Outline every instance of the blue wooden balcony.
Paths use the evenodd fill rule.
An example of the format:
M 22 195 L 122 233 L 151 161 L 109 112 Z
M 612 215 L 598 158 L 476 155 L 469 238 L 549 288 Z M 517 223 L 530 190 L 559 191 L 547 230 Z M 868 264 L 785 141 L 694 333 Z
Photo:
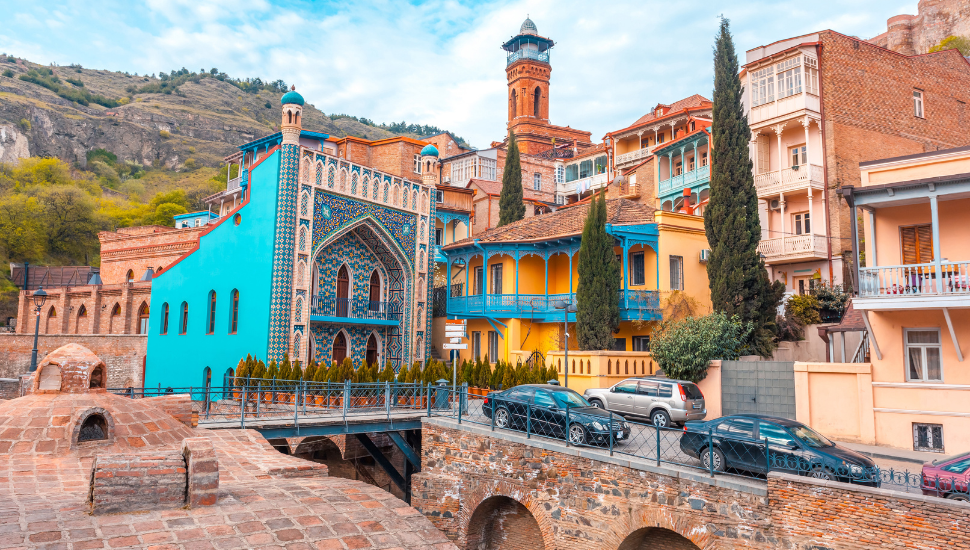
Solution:
M 563 310 L 556 307 L 568 302 L 576 303 L 576 293 L 556 294 L 495 294 L 448 297 L 447 316 L 462 318 L 488 318 L 499 319 L 508 318 L 531 319 L 542 322 L 554 322 L 563 320 Z M 619 290 L 620 320 L 640 320 L 644 321 L 659 320 L 661 316 L 659 309 L 659 295 L 658 291 L 640 290 Z M 575 313 L 569 313 L 569 322 L 575 322 Z
M 314 296 L 311 302 L 310 317 L 310 322 L 348 323 L 366 325 L 377 325 L 394 326 L 399 324 L 401 316 L 400 305 L 382 301 L 354 300 L 324 296 Z

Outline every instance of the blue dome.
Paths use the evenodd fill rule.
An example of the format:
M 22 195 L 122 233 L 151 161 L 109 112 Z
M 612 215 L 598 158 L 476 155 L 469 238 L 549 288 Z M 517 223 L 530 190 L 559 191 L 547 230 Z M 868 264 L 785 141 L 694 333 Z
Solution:
M 429 144 L 422 149 L 420 153 L 421 156 L 431 156 L 438 157 L 439 153 L 435 146 L 431 144 Z
M 297 93 L 295 90 L 291 90 L 282 96 L 281 101 L 281 105 L 292 104 L 304 105 L 304 99 L 301 94 Z

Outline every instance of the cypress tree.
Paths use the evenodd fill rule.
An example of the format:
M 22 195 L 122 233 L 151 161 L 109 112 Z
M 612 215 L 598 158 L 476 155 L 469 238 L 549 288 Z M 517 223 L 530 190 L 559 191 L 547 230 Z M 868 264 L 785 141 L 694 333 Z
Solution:
M 715 50 L 715 77 L 713 99 L 710 198 L 705 213 L 705 228 L 711 251 L 707 268 L 713 308 L 730 316 L 738 315 L 744 322 L 752 321 L 753 327 L 748 346 L 761 356 L 770 356 L 774 348 L 774 321 L 783 286 L 772 285 L 757 248 L 761 237 L 758 200 L 753 180 L 752 163 L 749 157 L 750 130 L 741 102 L 743 90 L 738 71 L 738 63 L 728 20 L 722 18 Z
M 576 324 L 577 342 L 580 350 L 612 350 L 614 343 L 613 331 L 619 326 L 619 304 L 620 270 L 614 254 L 614 238 L 606 232 L 607 213 L 604 189 L 591 201 L 584 226 L 579 253 Z
M 523 193 L 520 157 L 516 139 L 514 134 L 510 132 L 509 139 L 508 151 L 502 177 L 502 188 L 499 203 L 499 218 L 498 227 L 523 219 L 525 215 L 524 193 Z
M 279 373 L 278 378 L 282 380 L 292 380 L 292 369 L 290 360 L 288 354 L 284 354 L 284 360 L 280 363 L 279 368 Z
M 308 381 L 316 381 L 316 374 L 318 366 L 315 360 L 311 358 L 311 360 L 307 367 L 304 371 L 303 376 L 303 380 Z

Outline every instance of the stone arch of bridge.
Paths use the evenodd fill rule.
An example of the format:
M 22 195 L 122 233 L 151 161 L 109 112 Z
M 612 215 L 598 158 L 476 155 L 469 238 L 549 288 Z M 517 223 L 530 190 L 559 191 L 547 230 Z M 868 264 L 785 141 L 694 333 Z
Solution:
M 644 527 L 631 533 L 622 541 L 617 550 L 644 550 L 656 548 L 662 548 L 666 550 L 701 550 L 694 542 L 672 530 L 660 527 Z
M 536 531 L 531 534 L 543 543 L 536 548 L 552 550 L 557 547 L 551 519 L 544 507 L 532 497 L 531 492 L 515 484 L 500 481 L 495 483 L 480 487 L 465 495 L 457 517 L 459 526 L 458 533 L 460 540 L 466 543 L 463 547 L 497 549 L 504 547 L 500 545 L 482 546 L 482 531 L 489 528 L 494 532 L 495 528 L 494 521 L 489 522 L 489 515 L 527 512 L 535 522 Z M 491 533 L 492 541 L 497 541 L 494 533 Z
M 639 506 L 615 518 L 612 529 L 599 548 L 603 550 L 638 550 L 652 548 L 663 548 L 673 550 L 698 550 L 702 548 L 714 548 L 715 540 L 703 522 L 698 522 L 682 513 L 672 514 L 659 508 Z

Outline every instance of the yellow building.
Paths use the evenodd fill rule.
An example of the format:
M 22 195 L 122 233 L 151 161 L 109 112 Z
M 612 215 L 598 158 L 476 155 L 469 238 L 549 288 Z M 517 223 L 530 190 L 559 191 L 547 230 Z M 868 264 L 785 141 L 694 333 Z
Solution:
M 591 203 L 584 201 L 547 214 L 525 219 L 443 247 L 442 252 L 452 290 L 447 305 L 448 318 L 468 319 L 469 348 L 460 352 L 460 359 L 488 358 L 490 362 L 524 360 L 537 351 L 546 358 L 563 347 L 563 326 L 566 314 L 570 324 L 569 350 L 575 349 L 574 312 L 565 313 L 564 305 L 575 304 L 578 281 L 578 256 L 583 225 Z M 669 291 L 682 291 L 694 298 L 704 314 L 711 310 L 706 264 L 708 246 L 701 217 L 662 211 L 624 199 L 607 200 L 607 230 L 616 240 L 615 252 L 622 263 L 622 281 L 619 296 L 621 323 L 615 337 L 615 352 L 640 352 L 632 355 L 643 358 L 649 347 L 649 336 L 656 321 L 660 320 L 662 306 Z M 630 374 L 650 373 L 652 367 L 639 362 Z

